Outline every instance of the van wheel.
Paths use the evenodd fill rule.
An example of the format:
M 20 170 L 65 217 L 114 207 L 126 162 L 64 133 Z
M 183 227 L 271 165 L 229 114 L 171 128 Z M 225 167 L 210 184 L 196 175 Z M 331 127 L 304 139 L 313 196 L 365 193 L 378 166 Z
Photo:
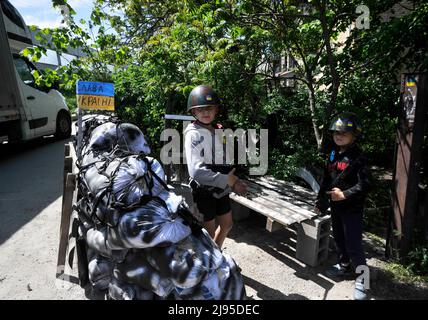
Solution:
M 56 124 L 56 128 L 55 137 L 59 139 L 65 139 L 70 137 L 71 135 L 71 116 L 64 111 L 62 111 L 58 113 Z

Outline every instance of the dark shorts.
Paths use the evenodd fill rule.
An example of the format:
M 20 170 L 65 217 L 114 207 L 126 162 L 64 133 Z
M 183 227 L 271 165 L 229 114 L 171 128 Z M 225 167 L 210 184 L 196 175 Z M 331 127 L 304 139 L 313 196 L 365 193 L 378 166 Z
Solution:
M 223 197 L 218 199 L 209 194 L 198 192 L 193 191 L 192 193 L 193 197 L 193 201 L 196 203 L 198 210 L 204 217 L 204 222 L 209 221 L 215 219 L 216 216 L 220 216 L 228 213 L 231 209 L 229 195 Z

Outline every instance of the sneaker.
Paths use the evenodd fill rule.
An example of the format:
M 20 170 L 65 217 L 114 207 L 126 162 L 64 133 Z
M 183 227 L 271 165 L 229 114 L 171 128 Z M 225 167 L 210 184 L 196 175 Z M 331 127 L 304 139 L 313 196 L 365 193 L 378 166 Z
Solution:
M 352 270 L 350 264 L 346 265 L 344 265 L 339 263 L 330 267 L 326 270 L 326 275 L 330 277 L 344 277 L 344 276 L 352 274 Z
M 362 281 L 356 280 L 355 282 L 355 286 L 353 296 L 354 300 L 367 300 L 368 297 L 367 294 L 366 290 Z

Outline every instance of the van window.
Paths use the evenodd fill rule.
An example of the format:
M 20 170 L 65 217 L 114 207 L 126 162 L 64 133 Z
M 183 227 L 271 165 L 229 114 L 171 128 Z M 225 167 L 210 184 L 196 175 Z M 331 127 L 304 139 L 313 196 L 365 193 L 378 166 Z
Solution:
M 30 85 L 34 85 L 34 79 L 32 73 L 31 75 L 31 70 L 28 65 L 24 60 L 20 58 L 14 57 L 14 63 L 18 73 L 21 79 L 25 84 Z

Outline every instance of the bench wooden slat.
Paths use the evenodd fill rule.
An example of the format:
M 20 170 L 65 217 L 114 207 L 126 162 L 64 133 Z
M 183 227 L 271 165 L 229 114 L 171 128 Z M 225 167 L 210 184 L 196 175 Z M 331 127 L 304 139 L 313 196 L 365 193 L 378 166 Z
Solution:
M 246 197 L 255 202 L 261 202 L 257 200 L 262 198 L 265 202 L 265 205 L 275 209 L 276 210 L 287 209 L 287 212 L 293 212 L 293 215 L 296 214 L 302 217 L 302 219 L 311 219 L 316 216 L 316 213 L 310 211 L 302 208 L 297 207 L 290 203 L 281 199 L 277 198 L 274 194 L 268 195 L 259 194 L 255 193 L 251 193 Z
M 267 207 L 241 196 L 231 193 L 230 196 L 231 199 L 260 213 L 271 218 L 276 221 L 286 226 L 295 223 L 296 221 Z
M 300 200 L 296 197 L 289 196 L 282 193 L 279 193 L 270 189 L 264 188 L 259 185 L 255 183 L 249 182 L 249 191 L 253 193 L 258 194 L 261 196 L 263 195 L 274 197 L 273 200 L 279 199 L 281 203 L 284 202 L 290 203 L 297 206 L 309 211 L 312 211 L 313 207 L 313 204 L 309 204 L 306 202 Z
M 253 183 L 259 188 L 262 190 L 269 190 L 275 192 L 278 196 L 282 196 L 286 201 L 305 203 L 305 206 L 313 206 L 315 199 L 310 199 L 294 191 L 286 190 L 279 187 L 275 187 L 268 184 L 264 182 L 258 181 L 260 182 L 255 182 L 251 181 L 251 183 Z
M 287 218 L 292 220 L 294 221 L 293 223 L 311 219 L 315 214 L 313 216 L 309 215 L 304 215 L 302 214 L 294 208 L 290 208 L 289 206 L 281 205 L 267 199 L 265 199 L 261 197 L 256 197 L 249 199 L 252 201 L 266 207 L 267 208 L 276 212 L 282 216 L 286 216 Z
M 276 192 L 271 190 L 261 189 L 252 189 L 252 184 L 249 185 L 250 189 L 254 190 L 254 192 L 253 196 L 258 196 L 263 197 L 263 193 L 265 193 L 269 196 L 268 200 L 271 202 L 276 202 L 280 205 L 285 207 L 290 210 L 296 212 L 309 219 L 317 215 L 315 213 L 311 211 L 294 204 L 288 201 L 281 200 L 279 197 L 280 195 Z
M 277 179 L 272 176 L 262 176 L 258 179 L 269 181 L 268 182 L 276 184 L 285 186 L 293 189 L 301 193 L 307 194 L 308 196 L 313 195 L 315 195 L 315 192 L 310 189 L 303 187 L 295 183 L 278 179 Z
M 250 179 L 250 181 L 256 183 L 280 193 L 291 194 L 295 195 L 302 200 L 306 202 L 313 202 L 316 198 L 316 194 L 312 191 L 291 183 L 269 177 L 260 177 L 255 179 Z
M 317 216 L 313 209 L 313 204 L 316 197 L 315 192 L 306 189 L 288 182 L 278 180 L 268 177 L 253 178 L 247 181 L 248 185 L 248 194 L 244 197 L 231 193 L 231 199 L 243 205 L 264 215 L 268 218 L 268 225 L 276 222 L 287 226 L 291 224 L 298 223 L 311 219 Z

